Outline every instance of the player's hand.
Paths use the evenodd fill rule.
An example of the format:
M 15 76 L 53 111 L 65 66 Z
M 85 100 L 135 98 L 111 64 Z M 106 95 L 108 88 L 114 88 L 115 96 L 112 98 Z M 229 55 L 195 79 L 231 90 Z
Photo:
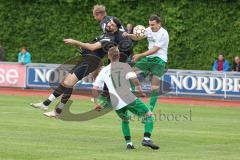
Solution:
M 132 58 L 132 62 L 135 63 L 140 57 L 141 59 L 141 55 L 139 54 L 135 54 Z
M 76 44 L 76 40 L 72 39 L 64 39 L 64 43 L 67 44 L 73 45 Z
M 96 105 L 95 108 L 96 111 L 100 112 L 102 108 L 100 105 Z
M 123 32 L 122 36 L 124 37 L 128 37 L 130 35 L 126 32 Z

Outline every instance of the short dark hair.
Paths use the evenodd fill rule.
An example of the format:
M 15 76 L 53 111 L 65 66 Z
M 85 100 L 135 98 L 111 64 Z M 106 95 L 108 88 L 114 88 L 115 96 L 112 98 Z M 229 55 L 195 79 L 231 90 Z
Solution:
M 114 23 L 115 23 L 118 28 L 121 28 L 121 22 L 118 18 L 114 17 L 112 19 Z
M 223 52 L 219 52 L 218 55 L 218 56 L 222 55 L 223 57 Z
M 162 22 L 161 21 L 159 16 L 154 14 L 155 15 L 151 15 L 149 19 L 149 21 L 154 21 L 154 20 L 158 23 Z

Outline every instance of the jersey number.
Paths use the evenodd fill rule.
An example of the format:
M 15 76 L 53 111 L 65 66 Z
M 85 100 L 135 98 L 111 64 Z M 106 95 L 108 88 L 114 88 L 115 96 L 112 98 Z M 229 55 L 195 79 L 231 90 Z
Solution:
M 114 86 L 114 88 L 120 87 L 121 86 L 120 79 L 120 72 L 122 71 L 118 71 L 111 73 L 111 76 L 110 74 L 112 82 Z

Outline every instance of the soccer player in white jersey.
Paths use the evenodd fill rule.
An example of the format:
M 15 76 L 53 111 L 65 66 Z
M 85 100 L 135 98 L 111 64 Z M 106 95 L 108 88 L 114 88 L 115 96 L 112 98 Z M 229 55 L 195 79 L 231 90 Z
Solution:
M 110 59 L 111 63 L 107 66 L 102 69 L 93 84 L 93 89 L 94 101 L 97 109 L 104 107 L 99 104 L 97 99 L 99 95 L 97 90 L 103 89 L 104 83 L 106 84 L 109 90 L 111 102 L 111 106 L 115 109 L 117 114 L 122 120 L 122 129 L 127 145 L 127 149 L 134 149 L 131 139 L 130 131 L 129 126 L 129 121 L 128 110 L 139 117 L 143 118 L 144 124 L 144 138 L 141 145 L 155 149 L 159 149 L 159 147 L 152 142 L 150 138 L 153 128 L 153 115 L 149 108 L 139 99 L 130 91 L 130 87 L 129 80 L 131 80 L 136 86 L 141 94 L 143 95 L 142 89 L 140 84 L 135 73 L 127 63 L 119 62 L 120 55 L 119 51 L 117 47 L 111 47 L 108 52 L 108 58 Z
M 168 32 L 161 26 L 160 19 L 161 18 L 156 15 L 152 15 L 149 19 L 149 26 L 150 27 L 146 28 L 145 34 L 148 41 L 148 50 L 144 52 L 139 54 L 135 54 L 132 59 L 132 60 L 135 64 L 134 66 L 136 71 L 142 72 L 146 75 L 150 74 L 152 76 L 151 81 L 151 93 L 149 103 L 152 112 L 156 104 L 160 87 L 160 79 L 163 75 L 164 74 L 167 61 L 169 38 Z M 131 39 L 135 40 L 138 38 L 133 34 L 128 34 L 126 32 L 124 36 L 130 37 Z

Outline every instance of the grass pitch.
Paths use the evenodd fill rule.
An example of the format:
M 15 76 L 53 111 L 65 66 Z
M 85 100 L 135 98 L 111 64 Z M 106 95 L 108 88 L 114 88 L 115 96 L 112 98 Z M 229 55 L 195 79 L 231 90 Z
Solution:
M 208 107 L 185 105 L 158 104 L 155 111 L 156 117 L 155 127 L 152 138 L 155 143 L 160 145 L 161 149 L 156 151 L 141 146 L 141 142 L 143 134 L 143 125 L 136 117 L 130 122 L 133 142 L 137 149 L 130 151 L 126 151 L 121 129 L 121 121 L 113 111 L 99 118 L 83 122 L 68 122 L 60 120 L 47 118 L 42 115 L 43 111 L 35 109 L 29 106 L 29 103 L 41 101 L 45 97 L 3 96 L 1 94 L 0 101 L 0 160 L 86 160 L 130 160 L 134 159 L 141 160 L 168 160 L 198 160 L 202 159 L 215 160 L 240 160 L 240 108 Z M 91 109 L 94 106 L 90 100 L 80 100 L 74 100 L 72 108 L 72 112 L 83 112 Z M 51 109 L 54 107 L 56 103 L 52 103 Z

